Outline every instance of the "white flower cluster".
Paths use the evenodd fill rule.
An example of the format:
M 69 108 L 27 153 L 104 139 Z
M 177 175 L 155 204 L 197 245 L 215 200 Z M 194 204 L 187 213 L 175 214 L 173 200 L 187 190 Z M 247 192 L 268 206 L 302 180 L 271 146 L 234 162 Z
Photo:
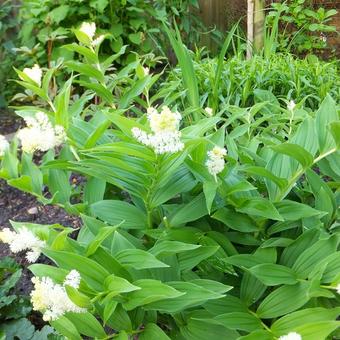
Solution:
M 150 68 L 146 67 L 143 67 L 143 72 L 145 77 L 146 76 L 150 74 Z
M 25 121 L 28 126 L 18 131 L 17 136 L 21 142 L 23 151 L 28 153 L 32 153 L 38 150 L 41 151 L 46 151 L 62 144 L 66 140 L 66 135 L 63 127 L 59 125 L 53 127 L 45 113 L 38 111 L 34 117 L 26 117 Z
M 96 24 L 93 22 L 89 23 L 87 22 L 83 22 L 80 27 L 79 30 L 87 36 L 91 42 L 92 47 L 93 46 L 96 46 L 100 44 L 103 40 L 104 39 L 104 35 L 101 35 L 99 36 L 95 39 L 93 39 L 95 35 L 96 31 Z
M 212 117 L 213 115 L 213 109 L 209 107 L 207 107 L 206 106 L 205 111 L 208 117 Z
M 287 104 L 287 108 L 289 111 L 293 111 L 295 109 L 296 105 L 294 101 L 292 100 Z
M 206 165 L 210 174 L 216 177 L 217 174 L 223 171 L 225 164 L 224 158 L 227 153 L 226 149 L 215 146 L 212 150 L 208 152 L 208 160 L 206 161 Z
M 31 279 L 34 284 L 34 289 L 31 293 L 31 300 L 34 310 L 42 312 L 44 321 L 52 321 L 57 319 L 64 314 L 68 312 L 81 313 L 86 312 L 86 309 L 79 307 L 72 302 L 68 296 L 64 286 L 69 285 L 76 289 L 79 287 L 80 279 L 80 274 L 76 270 L 72 270 L 66 277 L 63 285 L 57 284 L 54 283 L 50 277 L 42 277 L 40 280 L 37 276 Z
M 79 272 L 75 270 L 71 270 L 67 276 L 66 277 L 64 282 L 64 286 L 68 285 L 76 289 L 79 288 L 80 283 L 81 279 Z
M 40 87 L 41 87 L 42 71 L 39 65 L 37 64 L 36 64 L 31 68 L 24 68 L 23 73 L 33 81 Z M 21 76 L 20 78 L 24 80 Z
M 279 337 L 279 340 L 302 340 L 302 339 L 301 335 L 295 332 L 291 332 L 286 335 L 282 336 Z
M 340 293 L 340 282 L 338 285 L 337 283 L 336 290 L 339 295 Z
M 5 152 L 9 147 L 9 144 L 5 137 L 2 135 L 0 135 L 0 157 L 4 156 Z
M 36 261 L 39 257 L 41 253 L 41 249 L 46 246 L 46 242 L 39 239 L 35 234 L 30 231 L 25 227 L 23 227 L 17 232 L 12 231 L 8 228 L 4 228 L 2 232 L 0 232 L 0 240 L 4 243 L 9 244 L 10 249 L 14 254 L 19 252 L 28 250 L 26 256 L 27 261 L 32 263 Z
M 180 141 L 181 134 L 179 130 L 179 126 L 181 118 L 181 115 L 177 112 L 172 112 L 167 106 L 163 106 L 162 110 L 160 113 L 154 108 L 149 108 L 147 112 L 148 122 L 149 120 L 150 127 L 153 133 L 149 134 L 136 127 L 132 129 L 132 133 L 134 137 L 141 143 L 147 146 L 152 147 L 157 154 L 171 153 L 175 153 L 182 150 L 184 148 L 184 144 Z

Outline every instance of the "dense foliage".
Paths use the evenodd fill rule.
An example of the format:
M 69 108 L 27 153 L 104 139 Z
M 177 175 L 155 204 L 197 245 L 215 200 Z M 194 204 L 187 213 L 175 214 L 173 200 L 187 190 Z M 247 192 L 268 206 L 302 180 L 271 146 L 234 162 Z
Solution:
M 190 9 L 198 6 L 198 0 L 173 0 L 169 1 L 161 0 L 124 0 L 62 0 L 58 1 L 46 0 L 23 0 L 21 4 L 6 0 L 0 10 L 0 17 L 3 21 L 0 26 L 0 40 L 1 44 L 0 55 L 1 64 L 0 69 L 0 79 L 3 84 L 10 78 L 8 71 L 13 66 L 18 67 L 31 66 L 35 63 L 51 66 L 56 64 L 60 58 L 64 60 L 73 60 L 73 52 L 65 50 L 61 46 L 72 40 L 73 35 L 72 30 L 80 25 L 84 21 L 96 22 L 100 33 L 107 34 L 107 38 L 100 54 L 108 56 L 121 50 L 123 46 L 126 46 L 125 50 L 115 62 L 115 66 L 124 65 L 136 59 L 138 54 L 144 55 L 151 54 L 151 60 L 154 54 L 158 56 L 166 56 L 169 48 L 159 23 L 165 20 L 171 24 L 174 19 L 181 30 L 183 37 L 188 45 L 193 45 L 199 41 L 199 33 L 204 31 L 204 26 Z M 16 89 L 11 82 L 5 91 L 1 87 L 3 98 L 0 106 L 5 106 L 5 97 L 8 102 Z
M 56 339 L 54 329 L 45 325 L 41 331 L 36 330 L 29 320 L 26 318 L 32 309 L 28 297 L 23 295 L 16 295 L 18 294 L 16 286 L 22 274 L 22 270 L 18 264 L 11 257 L 5 257 L 0 259 L 0 321 L 1 325 L 0 334 L 1 339 L 13 339 L 16 337 L 20 339 L 29 339 L 33 340 L 44 339 Z
M 199 59 L 194 64 L 195 72 L 197 76 L 198 90 L 202 99 L 208 105 L 220 110 L 230 106 L 249 107 L 257 103 L 269 100 L 275 107 L 275 111 L 279 110 L 280 106 L 286 106 L 287 101 L 293 100 L 307 109 L 316 110 L 328 93 L 336 100 L 340 100 L 340 81 L 339 72 L 336 61 L 332 62 L 323 62 L 315 56 L 309 56 L 304 59 L 298 59 L 288 54 L 273 54 L 269 59 L 257 55 L 248 61 L 242 56 L 235 56 L 223 62 L 221 69 L 221 75 L 216 85 L 215 76 L 219 60 L 207 58 Z M 176 97 L 177 93 L 169 91 L 169 87 L 175 89 L 185 97 L 184 88 L 182 84 L 182 71 L 180 67 L 171 72 L 167 81 L 161 88 L 164 92 L 168 92 L 168 97 Z
M 338 216 L 340 167 L 339 161 L 340 131 L 339 108 L 335 100 L 334 82 L 330 79 L 323 90 L 319 88 L 321 74 L 314 66 L 307 74 L 318 75 L 314 83 L 303 82 L 298 68 L 309 61 L 293 61 L 292 72 L 277 71 L 278 87 L 271 78 L 262 82 L 259 58 L 254 60 L 254 74 L 240 92 L 224 92 L 244 78 L 223 71 L 223 56 L 214 68 L 213 63 L 194 65 L 187 50 L 165 26 L 182 69 L 183 88 L 176 79 L 159 85 L 160 74 L 150 74 L 141 57 L 116 72 L 111 65 L 125 50 L 107 58 L 101 58 L 99 53 L 103 40 L 94 34 L 92 24 L 74 31 L 79 41 L 63 47 L 78 54 L 77 59 L 43 70 L 38 66 L 17 72 L 26 95 L 34 99 L 34 105 L 16 108 L 16 113 L 25 119 L 27 127 L 21 129 L 10 145 L 3 141 L 0 176 L 13 186 L 34 195 L 44 204 L 56 204 L 82 217 L 83 225 L 75 237 L 73 229 L 58 225 L 42 225 L 12 222 L 13 231 L 7 229 L 0 234 L 2 241 L 9 244 L 14 252 L 27 251 L 26 259 L 34 263 L 42 251 L 55 265 L 31 264 L 35 288 L 31 295 L 33 306 L 61 334 L 70 339 L 80 339 L 85 336 L 101 339 L 206 339 L 213 336 L 223 339 L 291 339 L 296 335 L 298 339 L 318 340 L 337 335 L 340 291 L 339 230 Z M 84 176 L 83 186 L 75 188 L 70 180 L 73 175 Z M 211 80 L 214 95 L 205 92 L 205 79 Z M 32 154 L 44 152 L 38 163 Z M 226 70 L 236 69 L 232 59 Z M 302 91 L 289 90 L 295 84 Z
M 285 51 L 289 51 L 301 54 L 302 53 L 318 52 L 318 51 L 330 49 L 327 43 L 328 35 L 336 33 L 336 27 L 329 23 L 337 12 L 335 8 L 328 10 L 318 4 L 317 8 L 313 7 L 313 1 L 309 0 L 293 0 L 289 1 L 281 1 L 272 3 L 271 10 L 268 15 L 269 22 L 273 23 L 278 14 L 280 17 L 280 22 L 281 28 L 278 39 L 279 49 Z

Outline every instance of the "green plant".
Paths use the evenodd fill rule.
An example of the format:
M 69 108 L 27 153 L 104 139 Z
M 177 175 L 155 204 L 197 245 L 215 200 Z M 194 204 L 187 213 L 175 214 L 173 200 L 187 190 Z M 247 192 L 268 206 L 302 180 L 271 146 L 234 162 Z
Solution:
M 325 49 L 328 47 L 327 40 L 327 34 L 334 32 L 336 32 L 336 27 L 329 24 L 330 20 L 335 16 L 337 12 L 335 9 L 327 10 L 320 6 L 316 11 L 312 6 L 311 1 L 305 0 L 295 0 L 293 1 L 278 3 L 272 3 L 272 8 L 268 15 L 269 19 L 272 19 L 272 27 L 277 27 L 278 23 L 274 23 L 278 19 L 282 27 L 276 41 L 279 45 L 277 47 L 281 50 L 287 51 L 286 50 L 298 53 L 303 53 L 316 51 L 321 49 Z
M 304 59 L 298 59 L 291 55 L 277 53 L 268 58 L 256 55 L 251 60 L 245 60 L 242 55 L 231 57 L 227 60 L 207 58 L 197 59 L 200 61 L 193 61 L 197 82 L 197 86 L 201 100 L 205 105 L 214 108 L 215 112 L 226 111 L 230 104 L 242 107 L 250 107 L 262 100 L 257 94 L 263 90 L 268 91 L 267 99 L 273 102 L 277 106 L 286 108 L 287 100 L 293 100 L 304 105 L 308 109 L 315 110 L 328 93 L 336 100 L 340 99 L 339 87 L 340 81 L 336 62 L 324 62 L 313 56 L 309 56 Z M 183 108 L 187 106 L 185 88 L 182 84 L 182 69 L 176 68 L 170 72 L 166 81 L 162 84 L 161 89 L 169 102 L 175 102 Z
M 0 77 L 0 108 L 7 106 L 5 97 L 9 94 L 14 93 L 18 89 L 11 87 L 13 88 L 8 88 L 8 86 L 5 86 L 6 81 L 10 76 L 14 76 L 15 74 L 13 70 L 10 70 L 12 63 L 12 61 L 15 55 L 13 48 L 15 47 L 16 41 L 17 27 L 19 23 L 19 19 L 15 16 L 18 6 L 15 2 L 7 0 L 2 3 L 0 9 Z
M 42 339 L 53 339 L 52 335 L 56 332 L 51 327 L 47 326 L 37 332 L 31 322 L 27 319 L 32 309 L 28 297 L 20 295 L 21 296 L 16 295 L 15 288 L 22 274 L 22 270 L 15 260 L 9 257 L 5 257 L 0 260 L 0 339 L 13 339 L 17 337 L 20 339 L 29 339 L 33 340 Z
M 184 94 L 201 88 L 195 80 L 186 82 L 187 87 L 152 91 L 160 75 L 148 75 L 140 59 L 115 74 L 110 66 L 116 56 L 102 61 L 93 37 L 75 30 L 79 42 L 64 47 L 81 54 L 80 59 L 40 73 L 37 67 L 29 72 L 17 71 L 22 86 L 36 95 L 40 107 L 17 107 L 17 113 L 27 118 L 28 130 L 18 136 L 4 152 L 0 175 L 11 185 L 34 194 L 43 202 L 57 204 L 82 217 L 83 225 L 74 239 L 69 236 L 74 230 L 60 225 L 42 225 L 12 222 L 13 230 L 0 235 L 3 241 L 10 244 L 17 240 L 32 262 L 42 252 L 57 265 L 32 264 L 30 268 L 36 278 L 32 302 L 57 331 L 71 339 L 86 337 L 105 339 L 205 339 L 210 336 L 231 339 L 279 339 L 292 332 L 299 333 L 303 339 L 319 340 L 337 336 L 339 308 L 339 226 L 338 221 L 339 183 L 339 108 L 330 95 L 325 95 L 316 108 L 303 108 L 306 98 L 301 99 L 300 107 L 281 108 L 277 98 L 267 90 L 257 88 L 255 104 L 245 108 L 234 105 L 208 113 L 204 109 L 207 96 L 183 98 Z M 191 62 L 189 52 L 171 36 L 179 58 L 183 57 L 182 66 L 198 71 L 198 66 Z M 51 93 L 52 76 L 63 70 L 75 73 Z M 84 185 L 76 190 L 68 181 L 73 172 L 84 177 Z M 62 128 L 66 135 L 46 144 L 46 132 L 55 138 Z M 38 165 L 32 155 L 35 150 L 46 151 Z M 31 244 L 21 244 L 22 232 L 30 232 Z M 73 83 L 83 94 L 81 98 L 72 98 Z M 63 303 L 60 307 L 55 291 Z M 44 185 L 51 194 L 47 197 Z M 225 79 L 218 72 L 217 79 Z M 94 105 L 90 99 L 98 97 Z
M 110 55 L 118 52 L 126 45 L 125 53 L 116 59 L 116 65 L 124 65 L 136 59 L 137 54 L 145 55 L 155 53 L 159 55 L 166 55 L 168 47 L 162 38 L 162 30 L 158 27 L 160 20 L 168 20 L 172 23 L 172 18 L 175 18 L 182 31 L 187 42 L 191 44 L 196 43 L 197 35 L 192 27 L 199 26 L 199 22 L 189 10 L 190 6 L 198 6 L 198 2 L 194 0 L 182 1 L 166 1 L 162 0 L 150 1 L 130 0 L 126 1 L 114 0 L 91 0 L 81 1 L 77 0 L 56 2 L 49 0 L 40 1 L 32 0 L 24 0 L 20 9 L 20 16 L 22 24 L 19 34 L 20 45 L 28 46 L 17 50 L 31 54 L 30 59 L 41 64 L 47 64 L 50 69 L 59 59 L 69 60 L 73 59 L 73 53 L 65 51 L 61 46 L 69 41 L 73 29 L 79 27 L 83 21 L 96 22 L 99 32 L 109 34 L 102 49 L 102 55 Z M 18 60 L 14 65 L 23 67 L 22 61 Z

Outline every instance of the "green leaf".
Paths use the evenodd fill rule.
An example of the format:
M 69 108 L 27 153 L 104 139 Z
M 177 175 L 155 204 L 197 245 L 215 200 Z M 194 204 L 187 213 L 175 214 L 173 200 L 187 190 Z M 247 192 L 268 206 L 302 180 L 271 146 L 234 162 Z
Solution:
M 339 329 L 340 325 L 340 321 L 320 321 L 302 325 L 295 328 L 297 333 L 301 335 L 303 339 L 314 340 L 326 339 L 334 330 Z
M 129 338 L 126 332 L 124 331 L 120 331 L 115 338 L 118 340 L 129 340 Z
M 289 333 L 291 330 L 295 330 L 297 327 L 322 321 L 329 321 L 333 320 L 337 318 L 339 314 L 340 308 L 333 308 L 331 309 L 319 307 L 314 307 L 316 308 L 311 308 L 300 310 L 284 316 L 272 324 L 271 329 L 276 336 L 277 336 Z
M 62 251 L 54 251 L 45 249 L 44 252 L 48 257 L 55 261 L 58 265 L 64 269 L 71 270 L 76 269 L 81 275 L 86 282 L 95 289 L 101 291 L 105 278 L 110 274 L 103 267 L 96 262 L 83 256 L 74 253 Z
M 295 159 L 301 164 L 303 168 L 307 168 L 313 164 L 314 157 L 307 151 L 302 147 L 300 145 L 288 143 L 277 145 L 276 145 L 272 147 L 273 150 L 291 157 Z
M 206 340 L 212 337 L 212 335 L 217 339 L 223 339 L 234 340 L 238 339 L 239 335 L 236 331 L 227 329 L 222 326 L 216 325 L 216 322 L 214 323 L 202 321 L 201 319 L 196 320 L 192 318 L 189 318 L 186 323 L 180 326 L 180 330 L 181 334 L 185 339 L 190 340 Z
M 84 64 L 79 62 L 73 61 L 68 61 L 67 63 L 66 61 L 66 66 L 72 70 L 77 72 L 81 74 L 81 75 L 85 75 L 89 77 L 97 80 L 100 82 L 104 82 L 105 78 L 103 73 L 92 65 Z
M 98 233 L 92 241 L 88 244 L 85 255 L 88 257 L 95 253 L 96 251 L 107 237 L 108 237 L 116 230 L 118 226 L 114 227 L 110 227 L 104 227 L 100 229 Z
M 111 105 L 115 102 L 115 98 L 111 92 L 106 88 L 103 85 L 95 83 L 91 83 L 83 81 L 78 81 L 80 85 L 92 90 L 108 104 Z
M 110 317 L 109 315 L 106 323 L 113 329 L 118 330 L 116 331 L 125 330 L 130 331 L 132 330 L 132 326 L 131 321 L 128 314 L 122 306 L 121 304 L 118 304 L 114 310 L 113 314 Z M 101 313 L 103 314 L 104 310 L 103 306 L 98 308 L 101 309 Z
M 282 201 L 274 204 L 279 213 L 284 219 L 285 220 L 292 221 L 314 216 L 323 215 L 325 214 L 325 212 L 317 210 L 313 208 L 308 205 L 300 203 L 295 201 L 288 200 L 284 200 Z
M 175 298 L 184 294 L 170 286 L 162 283 L 160 281 L 148 279 L 142 279 L 134 282 L 134 284 L 142 289 L 128 293 L 127 300 L 123 303 L 123 307 L 127 310 L 132 310 L 139 306 L 143 306 L 156 301 L 166 299 L 171 299 Z
M 248 312 L 247 305 L 243 303 L 240 299 L 236 297 L 231 295 L 228 295 L 220 299 L 208 301 L 209 302 L 205 303 L 203 307 L 210 313 L 214 315 L 214 316 L 227 313 L 236 312 Z
M 66 18 L 70 8 L 70 6 L 66 5 L 60 5 L 49 12 L 49 18 L 50 18 L 52 23 L 54 23 L 58 25 L 60 22 Z
M 241 283 L 240 291 L 240 295 L 241 299 L 247 306 L 249 306 L 257 302 L 261 297 L 264 293 L 267 287 L 259 280 L 254 276 L 247 272 L 244 273 Z
M 316 114 L 316 125 L 318 137 L 319 145 L 319 152 L 322 153 L 331 149 L 335 147 L 335 142 L 332 135 L 329 130 L 330 123 L 338 121 L 338 117 L 336 105 L 335 101 L 331 97 L 330 95 L 327 95 L 321 104 L 319 109 Z
M 108 300 L 110 301 L 107 301 L 104 308 L 103 317 L 104 326 L 111 317 L 115 311 L 117 307 L 118 303 L 118 302 L 112 299 Z
M 143 330 L 143 332 L 139 334 L 139 340 L 154 340 L 152 339 L 159 340 L 171 340 L 164 332 L 162 329 L 155 324 L 153 323 L 148 323 Z
M 97 142 L 102 136 L 106 131 L 111 124 L 111 122 L 107 119 L 104 120 L 98 124 L 91 134 L 88 137 L 84 145 L 84 147 L 85 149 L 94 147 Z
M 71 194 L 71 186 L 69 181 L 68 172 L 64 171 L 65 170 L 53 169 L 49 169 L 48 184 L 49 189 L 54 196 L 55 194 L 55 199 L 60 203 L 64 204 L 69 201 Z
M 287 184 L 287 180 L 283 178 L 280 178 L 276 176 L 270 171 L 262 167 L 258 166 L 247 166 L 240 169 L 240 170 L 250 174 L 258 176 L 261 179 L 265 178 L 273 182 L 280 188 L 284 188 Z
M 127 249 L 119 252 L 115 254 L 115 258 L 121 263 L 132 267 L 138 270 L 152 268 L 162 268 L 169 267 L 168 265 L 160 261 L 154 256 L 150 253 L 139 249 Z
M 275 340 L 275 339 L 272 334 L 268 331 L 264 330 L 256 330 L 247 335 L 239 337 L 237 340 L 260 340 L 258 339 L 265 340 Z
M 55 114 L 55 123 L 60 125 L 63 126 L 67 131 L 69 124 L 69 119 L 70 119 L 68 111 L 69 107 L 69 103 L 72 85 L 73 79 L 73 77 L 70 77 L 65 83 L 62 88 L 58 95 L 55 98 L 54 103 L 56 111 Z
M 268 286 L 273 286 L 283 284 L 293 284 L 297 283 L 296 274 L 291 268 L 280 265 L 274 264 L 260 264 L 249 269 L 250 273 L 257 277 L 263 283 Z
M 91 313 L 87 312 L 85 313 L 67 313 L 66 316 L 74 325 L 81 334 L 94 338 L 105 338 L 106 334 L 103 328 L 97 319 Z
M 214 319 L 216 320 L 222 325 L 229 329 L 241 330 L 249 332 L 262 328 L 261 321 L 261 320 L 254 315 L 250 314 L 251 313 L 238 312 L 234 312 L 232 313 L 228 313 L 216 316 Z
M 238 27 L 239 22 L 235 24 L 234 24 L 230 31 L 228 33 L 225 39 L 223 44 L 219 55 L 218 58 L 217 66 L 215 76 L 213 80 L 213 91 L 212 91 L 214 102 L 214 109 L 217 110 L 218 102 L 218 97 L 220 82 L 222 75 L 224 64 L 224 59 L 229 47 L 231 42 L 233 41 L 234 35 Z
M 328 256 L 335 252 L 336 252 L 339 241 L 335 235 L 327 239 L 323 239 L 318 241 L 314 244 L 309 246 L 309 248 L 305 249 L 297 258 L 292 268 L 297 274 L 299 278 L 304 279 L 308 276 L 311 271 L 324 259 Z
M 141 288 L 134 285 L 125 279 L 114 275 L 109 275 L 111 276 L 107 277 L 104 283 L 105 288 L 110 291 L 110 296 L 112 292 L 113 293 L 117 293 L 117 294 L 121 293 L 125 293 L 141 289 Z
M 186 204 L 182 204 L 176 211 L 169 219 L 170 226 L 178 226 L 185 223 L 199 219 L 203 216 L 208 214 L 208 210 L 207 210 L 205 198 L 203 194 L 196 197 Z
M 216 194 L 216 192 L 218 187 L 218 183 L 215 181 L 205 181 L 203 184 L 203 191 L 205 196 L 207 209 L 209 214 L 210 214 L 212 205 L 214 201 Z
M 106 186 L 106 181 L 99 178 L 94 177 L 90 177 L 87 181 L 84 188 L 84 201 L 91 205 L 99 201 L 102 201 L 104 197 Z
M 181 35 L 176 25 L 176 36 L 170 30 L 164 22 L 163 27 L 175 52 L 178 62 L 182 71 L 182 75 L 185 88 L 188 92 L 188 97 L 190 105 L 198 108 L 200 103 L 199 96 L 199 92 L 197 80 L 192 60 L 186 48 L 181 39 Z
M 206 279 L 195 279 L 190 281 L 192 283 L 207 289 L 214 292 L 221 294 L 225 293 L 232 289 L 234 287 L 229 286 L 217 281 Z
M 306 282 L 301 282 L 294 285 L 285 285 L 278 288 L 268 295 L 261 303 L 257 310 L 256 314 L 261 318 L 266 319 L 271 318 L 275 318 L 286 314 L 292 312 L 301 307 L 308 302 L 309 298 L 308 294 L 309 284 Z
M 132 33 L 128 35 L 129 40 L 136 45 L 139 45 L 141 42 L 141 32 L 136 32 L 138 33 Z
M 339 150 L 340 148 L 340 122 L 332 122 L 330 125 L 330 130 L 336 144 L 336 146 Z
M 245 214 L 238 213 L 228 208 L 221 208 L 216 211 L 212 216 L 212 218 L 222 222 L 227 226 L 232 229 L 235 230 L 242 232 L 254 232 L 258 231 L 258 228 L 255 222 Z
M 150 75 L 149 75 L 144 78 L 140 79 L 134 83 L 134 85 L 120 98 L 119 103 L 119 109 L 124 109 L 128 107 L 133 99 L 140 95 L 150 83 L 152 79 Z
M 218 251 L 219 247 L 215 246 L 202 246 L 202 247 L 192 250 L 178 254 L 179 268 L 182 271 L 189 270 L 193 268 L 201 262 L 206 259 L 210 257 Z
M 179 253 L 188 251 L 199 248 L 202 246 L 200 245 L 190 244 L 177 241 L 170 241 L 164 240 L 157 242 L 152 248 L 147 251 L 155 256 L 159 256 L 160 255 L 165 256 Z
M 31 178 L 32 187 L 33 191 L 34 192 L 39 195 L 43 194 L 42 193 L 43 185 L 43 177 L 41 172 L 37 165 L 32 161 L 32 155 L 29 155 L 25 153 L 23 153 L 22 158 L 22 174 Z
M 94 9 L 100 13 L 103 13 L 105 9 L 109 4 L 109 0 L 91 0 L 90 3 L 90 7 L 94 8 Z
M 98 58 L 94 52 L 93 52 L 88 48 L 84 46 L 81 46 L 75 43 L 70 44 L 64 45 L 61 47 L 71 51 L 76 52 L 82 55 L 87 59 L 89 63 L 94 64 L 98 63 Z
M 218 299 L 224 296 L 222 294 L 216 293 L 201 286 L 192 283 L 186 282 L 168 282 L 166 283 L 184 294 L 173 298 L 164 300 L 162 299 L 151 303 L 144 307 L 147 310 L 155 310 L 166 313 L 177 313 L 187 308 L 192 308 L 190 307 L 201 305 L 205 302 L 212 299 Z
M 251 215 L 258 216 L 270 219 L 275 220 L 283 221 L 283 219 L 273 204 L 268 200 L 263 198 L 257 197 L 252 197 L 252 198 L 243 202 L 241 206 L 237 207 L 237 211 L 247 214 Z
M 95 203 L 90 206 L 90 210 L 93 215 L 112 225 L 115 225 L 123 222 L 122 227 L 130 229 L 144 229 L 146 225 L 146 217 L 145 213 L 133 205 L 123 201 L 113 200 L 103 200 Z
M 291 244 L 284 250 L 282 254 L 280 259 L 280 263 L 288 267 L 292 267 L 297 258 L 309 247 L 315 243 L 318 240 L 319 236 L 319 231 L 316 229 L 312 229 L 310 230 L 305 232 L 301 235 Z
M 90 298 L 83 294 L 73 287 L 66 285 L 66 291 L 71 301 L 72 301 L 78 306 L 84 308 L 90 308 L 92 305 Z
M 55 320 L 50 322 L 51 326 L 55 328 L 58 332 L 66 337 L 71 340 L 81 340 L 82 338 L 74 324 L 64 316 L 62 316 Z

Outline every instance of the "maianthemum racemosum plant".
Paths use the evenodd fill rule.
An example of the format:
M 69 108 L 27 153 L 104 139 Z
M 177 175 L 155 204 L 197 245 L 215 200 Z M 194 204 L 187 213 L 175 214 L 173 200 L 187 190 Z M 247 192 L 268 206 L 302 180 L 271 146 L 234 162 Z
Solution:
M 339 202 L 339 115 L 335 101 L 328 94 L 316 111 L 307 111 L 291 102 L 286 110 L 272 113 L 270 103 L 264 101 L 242 112 L 200 108 L 190 90 L 186 109 L 180 112 L 176 108 L 176 100 L 167 101 L 161 92 L 153 94 L 151 88 L 160 76 L 149 74 L 139 60 L 115 74 L 109 67 L 113 59 L 101 60 L 93 26 L 88 23 L 75 32 L 80 43 L 66 46 L 79 54 L 79 60 L 47 70 L 18 72 L 27 95 L 36 97 L 37 106 L 17 108 L 17 113 L 25 118 L 35 147 L 25 149 L 25 139 L 19 136 L 10 143 L 2 141 L 1 176 L 11 185 L 34 195 L 45 204 L 58 204 L 71 213 L 80 215 L 83 223 L 76 237 L 69 236 L 75 230 L 59 225 L 41 225 L 11 221 L 14 231 L 7 229 L 0 234 L 1 240 L 9 245 L 13 252 L 26 251 L 27 260 L 35 261 L 41 252 L 54 262 L 55 266 L 36 263 L 30 266 L 35 287 L 31 294 L 32 305 L 61 334 L 70 339 L 92 338 L 97 339 L 204 339 L 214 336 L 222 339 L 319 340 L 337 336 L 339 308 L 340 279 L 338 206 Z M 51 91 L 54 73 L 69 70 L 74 72 L 59 89 Z M 72 174 L 85 176 L 84 186 L 76 188 L 69 184 Z M 48 129 L 53 142 L 48 145 L 35 132 Z M 72 94 L 74 88 L 85 90 L 79 98 Z M 40 161 L 33 160 L 32 154 L 43 151 Z

